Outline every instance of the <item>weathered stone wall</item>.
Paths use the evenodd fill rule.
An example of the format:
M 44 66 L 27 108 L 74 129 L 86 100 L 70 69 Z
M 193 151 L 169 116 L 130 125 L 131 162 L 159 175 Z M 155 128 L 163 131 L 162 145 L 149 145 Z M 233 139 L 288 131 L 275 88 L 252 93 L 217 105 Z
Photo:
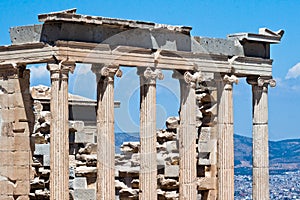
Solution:
M 29 90 L 29 70 L 25 70 L 22 66 L 21 68 L 6 68 L 0 70 L 0 148 L 0 154 L 1 158 L 0 165 L 0 199 L 7 200 L 13 199 L 22 200 L 29 199 L 30 185 L 30 181 L 33 177 L 33 173 L 31 169 L 32 159 L 32 150 L 30 146 L 30 134 L 31 134 L 34 122 L 34 117 L 32 111 L 32 102 Z
M 199 179 L 198 180 L 198 190 L 201 195 L 201 199 L 208 199 L 210 200 L 217 199 L 217 141 L 218 137 L 217 132 L 217 92 L 216 83 L 214 79 L 214 74 L 209 74 L 204 82 L 198 84 L 196 91 L 196 99 L 198 107 L 197 113 L 198 139 L 198 158 L 197 169 Z

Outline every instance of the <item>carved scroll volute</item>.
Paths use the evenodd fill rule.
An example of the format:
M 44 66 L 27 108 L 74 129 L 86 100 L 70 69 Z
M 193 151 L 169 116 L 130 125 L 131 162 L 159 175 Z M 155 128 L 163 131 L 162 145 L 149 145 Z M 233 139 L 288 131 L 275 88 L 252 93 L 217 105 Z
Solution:
M 162 69 L 156 69 L 154 70 L 149 67 L 145 68 L 147 69 L 138 69 L 138 70 L 137 74 L 144 78 L 145 83 L 150 84 L 154 84 L 156 83 L 156 79 L 163 80 L 164 78 L 164 76 L 161 70 Z
M 230 75 L 232 76 L 226 75 L 224 75 L 223 80 L 224 82 L 229 84 L 233 83 L 238 84 L 239 80 L 235 75 Z
M 196 72 L 193 74 L 189 73 L 191 72 L 186 71 L 183 76 L 185 82 L 188 83 L 189 86 L 193 88 L 196 88 L 196 83 L 201 82 L 203 81 L 203 77 L 201 73 L 202 72 Z
M 272 86 L 270 87 L 275 87 L 276 85 L 276 81 L 270 77 L 253 77 L 249 76 L 251 77 L 247 77 L 247 83 L 252 85 L 256 85 L 260 87 L 267 88 L 268 85 Z
M 230 75 L 230 76 L 226 74 L 227 75 L 224 75 L 222 80 L 224 83 L 224 89 L 232 89 L 232 87 L 233 83 L 238 84 L 239 80 L 235 75 Z
M 101 79 L 99 78 L 106 79 L 108 81 L 113 81 L 115 74 L 117 77 L 121 77 L 123 73 L 122 72 L 119 68 L 118 66 L 114 66 L 110 65 L 101 64 L 99 65 L 93 65 L 91 69 L 93 73 L 95 73 L 97 77 L 97 79 Z
M 61 61 L 60 63 L 56 64 L 52 63 L 48 63 L 47 66 L 47 68 L 50 72 L 52 81 L 54 79 L 68 80 L 69 72 L 73 73 L 75 69 L 76 64 L 73 62 L 67 62 Z
M 261 87 L 265 85 L 265 84 L 269 84 L 271 87 L 275 87 L 276 85 L 276 81 L 273 79 L 267 79 L 260 77 L 257 79 L 257 85 Z
M 180 71 L 174 70 L 172 76 L 172 78 L 179 79 L 180 81 L 184 81 L 189 87 L 196 88 L 196 83 L 201 82 L 205 81 L 204 80 L 203 76 L 201 72 L 196 72 L 192 74 L 192 72 L 186 71 L 184 73 Z

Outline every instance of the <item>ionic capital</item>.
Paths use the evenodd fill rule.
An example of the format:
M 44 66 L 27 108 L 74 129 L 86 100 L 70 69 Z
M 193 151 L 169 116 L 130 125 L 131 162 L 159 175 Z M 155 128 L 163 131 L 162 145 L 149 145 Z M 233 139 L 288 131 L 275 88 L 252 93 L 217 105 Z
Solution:
M 121 77 L 122 75 L 122 71 L 118 68 L 103 67 L 100 72 L 101 76 L 112 76 L 116 75 L 117 77 Z
M 199 82 L 203 82 L 204 80 L 203 74 L 200 72 L 195 72 L 194 74 L 190 73 L 192 72 L 186 71 L 184 73 L 180 71 L 176 70 L 174 70 L 172 76 L 173 78 L 177 79 L 182 80 L 187 83 L 190 87 L 194 88 L 196 87 L 196 83 Z
M 183 76 L 184 80 L 190 87 L 195 88 L 196 88 L 196 83 L 198 82 L 202 82 L 203 80 L 202 74 L 200 72 L 196 72 L 193 74 L 189 73 L 191 72 L 186 71 Z
M 114 76 L 120 77 L 122 76 L 122 72 L 119 68 L 118 66 L 110 65 L 100 64 L 96 64 L 98 65 L 92 65 L 92 69 L 91 67 L 92 72 L 96 74 L 97 76 L 110 79 L 113 79 Z
M 59 64 L 49 63 L 47 64 L 47 68 L 50 72 L 51 81 L 52 80 L 60 80 L 58 79 L 64 80 L 68 80 L 68 76 L 69 72 L 73 73 L 75 69 L 75 62 L 65 62 L 61 61 Z
M 266 79 L 259 77 L 257 81 L 258 86 L 262 86 L 266 84 L 268 84 L 272 87 L 275 87 L 276 85 L 276 81 L 273 79 Z
M 147 81 L 148 84 L 154 84 L 156 81 L 156 79 L 163 80 L 164 78 L 164 76 L 161 70 L 162 69 L 156 69 L 154 70 L 149 67 L 145 68 L 147 69 L 141 68 L 143 69 L 139 68 L 138 69 L 137 74 L 142 77 L 144 77 L 145 81 Z
M 232 76 L 226 75 L 224 75 L 223 78 L 224 83 L 227 84 L 234 84 L 232 83 L 238 84 L 239 80 L 235 75 L 230 75 Z
M 273 79 L 269 77 L 247 77 L 247 83 L 252 85 L 256 85 L 261 87 L 269 85 L 272 87 L 275 87 L 276 85 L 276 81 Z

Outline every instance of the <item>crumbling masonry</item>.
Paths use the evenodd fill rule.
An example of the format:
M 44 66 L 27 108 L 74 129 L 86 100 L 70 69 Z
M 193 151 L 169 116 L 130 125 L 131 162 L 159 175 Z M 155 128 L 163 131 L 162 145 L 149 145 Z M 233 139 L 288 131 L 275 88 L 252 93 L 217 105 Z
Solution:
M 234 199 L 233 98 L 232 100 L 233 85 L 241 77 L 246 77 L 248 83 L 252 85 L 253 101 L 253 200 L 269 199 L 268 148 L 268 85 L 275 87 L 275 82 L 272 78 L 272 61 L 270 57 L 270 44 L 280 42 L 283 31 L 274 32 L 264 28 L 259 30 L 259 34 L 247 33 L 231 34 L 225 39 L 190 36 L 191 27 L 163 25 L 154 23 L 80 15 L 74 9 L 55 13 L 42 14 L 37 17 L 44 24 L 11 28 L 10 32 L 12 45 L 0 47 L 0 179 L 0 200 L 49 199 L 53 200 L 84 199 L 178 199 L 182 200 L 211 199 Z M 115 155 L 114 142 L 114 77 L 123 75 L 119 66 L 136 67 L 140 81 L 140 113 L 140 143 L 123 143 L 121 155 Z M 70 119 L 69 107 L 73 101 L 68 98 L 68 81 L 70 72 L 74 70 L 76 63 L 85 63 L 92 64 L 92 70 L 97 76 L 97 102 L 89 102 L 97 107 L 94 124 Z M 175 71 L 173 77 L 180 81 L 180 95 L 179 116 L 167 119 L 167 130 L 156 131 L 156 81 L 163 78 L 162 69 Z M 30 94 L 29 83 L 30 70 L 26 69 L 27 64 L 46 63 L 51 77 L 51 88 L 33 88 Z M 50 97 L 50 106 L 36 97 L 39 92 Z

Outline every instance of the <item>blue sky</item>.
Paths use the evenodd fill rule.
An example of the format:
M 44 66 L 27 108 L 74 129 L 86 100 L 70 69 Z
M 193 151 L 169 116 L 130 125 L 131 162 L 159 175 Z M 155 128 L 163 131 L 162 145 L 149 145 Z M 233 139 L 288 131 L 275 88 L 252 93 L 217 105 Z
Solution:
M 257 33 L 259 28 L 266 27 L 272 30 L 285 29 L 285 34 L 280 45 L 271 46 L 271 56 L 274 60 L 273 67 L 273 75 L 277 82 L 277 87 L 269 89 L 269 131 L 270 139 L 275 140 L 287 138 L 299 138 L 300 88 L 300 42 L 299 38 L 300 28 L 299 12 L 300 8 L 300 3 L 296 1 L 216 1 L 212 0 L 208 1 L 185 1 L 167 0 L 135 1 L 131 0 L 109 1 L 96 1 L 76 0 L 70 1 L 0 0 L 0 45 L 10 44 L 9 33 L 9 27 L 39 23 L 36 16 L 41 13 L 47 13 L 76 7 L 79 14 L 150 21 L 167 24 L 193 26 L 192 35 L 225 38 L 227 34 L 239 32 L 250 32 Z M 126 69 L 124 77 L 116 81 L 116 90 L 125 91 L 121 87 L 127 76 L 131 82 L 133 90 L 128 92 L 133 95 L 126 99 L 128 94 L 116 93 L 116 100 L 121 100 L 124 105 L 128 104 L 126 111 L 116 111 L 116 121 L 120 130 L 131 129 L 128 131 L 138 130 L 138 105 L 138 83 L 138 79 L 134 71 Z M 251 87 L 242 80 L 234 89 L 234 98 L 235 132 L 242 135 L 251 136 L 251 108 Z M 172 80 L 169 73 L 165 71 L 166 79 L 158 83 L 158 116 L 161 122 L 167 115 L 176 115 L 178 108 L 176 81 Z M 74 75 L 70 75 L 70 90 L 75 93 L 80 93 L 93 98 L 94 92 L 84 93 L 85 87 L 92 89 L 89 82 L 83 85 L 84 77 L 90 74 L 82 67 L 78 67 Z M 43 66 L 32 66 L 32 84 L 49 84 L 49 77 Z M 132 125 L 128 125 L 127 121 L 121 122 L 124 115 L 126 119 L 130 119 Z M 160 122 L 158 126 L 164 126 Z

